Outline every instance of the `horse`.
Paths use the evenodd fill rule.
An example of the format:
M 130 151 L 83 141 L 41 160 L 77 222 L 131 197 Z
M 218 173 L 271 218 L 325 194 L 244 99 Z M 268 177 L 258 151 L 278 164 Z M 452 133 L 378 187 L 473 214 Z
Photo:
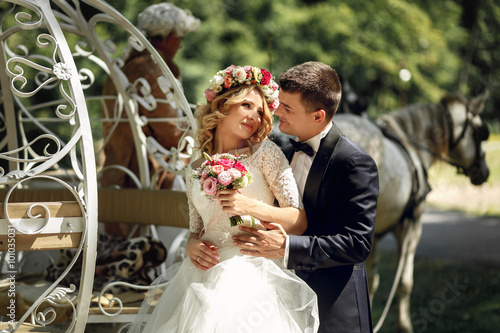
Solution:
M 373 157 L 378 167 L 380 187 L 372 252 L 366 262 L 371 301 L 376 291 L 380 280 L 377 270 L 377 242 L 387 234 L 393 233 L 398 244 L 399 264 L 389 299 L 378 323 L 375 328 L 375 333 L 379 330 L 387 313 L 397 285 L 399 299 L 398 306 L 398 329 L 403 332 L 412 332 L 412 324 L 410 314 L 410 296 L 413 284 L 414 257 L 421 234 L 422 227 L 420 219 L 425 207 L 425 198 L 431 189 L 427 182 L 427 171 L 432 164 L 440 160 L 457 167 L 458 172 L 468 176 L 472 184 L 479 185 L 485 182 L 490 174 L 481 145 L 489 136 L 488 126 L 481 120 L 480 115 L 488 95 L 487 91 L 475 98 L 467 99 L 459 94 L 446 94 L 438 104 L 415 104 L 384 114 L 373 121 L 365 117 L 349 114 L 336 114 L 333 120 L 342 132 Z

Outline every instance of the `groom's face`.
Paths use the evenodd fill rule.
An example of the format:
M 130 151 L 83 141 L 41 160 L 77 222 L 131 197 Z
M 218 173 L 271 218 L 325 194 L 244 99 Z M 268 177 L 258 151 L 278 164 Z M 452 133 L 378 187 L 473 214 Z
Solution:
M 311 125 L 312 125 L 313 115 L 306 113 L 306 109 L 302 103 L 301 93 L 291 93 L 283 91 L 280 91 L 279 96 L 280 104 L 278 108 L 275 112 L 275 115 L 279 116 L 280 122 L 279 127 L 280 131 L 288 135 L 297 136 L 300 141 L 304 141 L 308 139 Z

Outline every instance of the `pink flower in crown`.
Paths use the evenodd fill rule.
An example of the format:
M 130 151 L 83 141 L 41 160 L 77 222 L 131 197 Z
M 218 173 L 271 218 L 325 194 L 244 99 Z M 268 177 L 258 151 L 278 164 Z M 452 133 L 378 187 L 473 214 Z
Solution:
M 226 186 L 230 184 L 233 180 L 232 173 L 228 171 L 224 171 L 220 173 L 217 178 L 220 184 L 221 184 L 224 186 Z
M 206 91 L 205 89 L 205 96 L 208 102 L 212 102 L 217 95 L 217 93 L 215 91 L 207 89 Z
M 276 100 L 269 104 L 268 105 L 270 110 L 272 111 L 276 110 L 279 106 L 280 103 L 278 99 L 274 99 Z
M 261 69 L 261 74 L 262 72 L 263 77 L 260 83 L 262 85 L 267 85 L 271 82 L 272 78 L 272 77 L 271 73 L 264 69 Z
M 224 168 L 224 170 L 226 170 L 232 167 L 236 163 L 232 160 L 224 158 L 220 158 L 218 161 L 219 165 L 223 166 Z
M 234 65 L 232 65 L 228 67 L 224 70 L 226 72 L 224 73 L 231 74 L 235 67 L 237 66 Z
M 228 89 L 230 88 L 232 84 L 232 80 L 230 75 L 227 75 L 224 80 L 224 87 Z
M 215 165 L 211 167 L 211 171 L 213 172 L 217 175 L 218 175 L 222 172 L 224 171 L 224 166 L 220 165 Z
M 208 177 L 203 184 L 203 191 L 204 191 L 206 195 L 213 196 L 216 194 L 217 190 L 217 182 L 216 178 L 212 177 Z

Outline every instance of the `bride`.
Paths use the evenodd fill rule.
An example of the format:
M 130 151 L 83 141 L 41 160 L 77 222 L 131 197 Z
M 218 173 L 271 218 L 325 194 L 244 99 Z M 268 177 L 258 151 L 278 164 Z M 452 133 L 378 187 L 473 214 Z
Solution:
M 238 247 L 233 246 L 232 236 L 241 233 L 237 227 L 231 227 L 226 209 L 221 207 L 220 200 L 211 198 L 204 194 L 199 181 L 192 176 L 193 170 L 201 166 L 204 160 L 200 159 L 187 168 L 186 177 L 191 233 L 186 248 L 188 258 L 172 266 L 154 282 L 137 318 L 128 332 L 316 332 L 319 326 L 316 296 L 306 283 L 284 267 L 282 261 L 243 255 Z M 253 182 L 239 191 L 253 204 L 251 211 L 258 228 L 265 229 L 258 220 L 280 223 L 287 233 L 300 234 L 306 230 L 307 222 L 290 166 L 278 146 L 266 139 L 272 128 L 272 113 L 279 106 L 277 85 L 268 71 L 250 66 L 241 67 L 233 65 L 215 75 L 205 93 L 207 104 L 198 104 L 195 113 L 200 128 L 196 137 L 200 150 L 210 155 L 224 153 L 247 156 L 240 161 L 253 174 Z M 272 206 L 276 199 L 280 208 Z

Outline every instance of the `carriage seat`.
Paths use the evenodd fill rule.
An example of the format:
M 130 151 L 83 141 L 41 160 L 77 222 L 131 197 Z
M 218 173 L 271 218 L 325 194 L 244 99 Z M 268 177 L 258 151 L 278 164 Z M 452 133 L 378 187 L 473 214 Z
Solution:
M 104 188 L 98 190 L 98 221 L 104 223 L 125 223 L 175 227 L 185 229 L 169 248 L 169 252 L 179 245 L 180 239 L 187 235 L 188 221 L 188 206 L 185 192 L 181 191 L 137 189 L 118 189 Z M 69 249 L 78 247 L 81 239 L 81 226 L 74 225 L 65 232 L 61 232 L 65 225 L 76 218 L 81 218 L 81 211 L 78 204 L 67 190 L 50 188 L 36 189 L 20 189 L 12 192 L 9 199 L 9 217 L 14 218 L 20 218 L 19 214 L 24 214 L 33 203 L 44 202 L 49 208 L 51 217 L 62 217 L 60 225 L 48 227 L 49 231 L 36 235 L 20 234 L 16 235 L 16 251 L 27 251 L 45 249 Z M 146 287 L 134 289 L 133 286 L 129 291 L 113 294 L 105 286 L 103 296 L 99 298 L 99 293 L 95 291 L 89 311 L 88 323 L 99 322 L 130 322 L 138 311 L 145 294 Z M 23 282 L 23 286 L 16 296 L 17 305 L 23 305 L 23 310 L 27 310 L 47 286 L 39 279 Z M 7 251 L 7 233 L 0 233 L 0 251 Z M 64 321 L 72 313 L 63 308 L 58 310 L 58 321 Z M 0 201 L 4 203 L 7 190 L 0 190 Z M 3 204 L 1 204 L 0 219 L 5 219 Z M 16 309 L 20 313 L 25 313 L 20 309 Z M 49 232 L 53 229 L 59 232 Z M 123 304 L 120 310 L 119 302 Z

